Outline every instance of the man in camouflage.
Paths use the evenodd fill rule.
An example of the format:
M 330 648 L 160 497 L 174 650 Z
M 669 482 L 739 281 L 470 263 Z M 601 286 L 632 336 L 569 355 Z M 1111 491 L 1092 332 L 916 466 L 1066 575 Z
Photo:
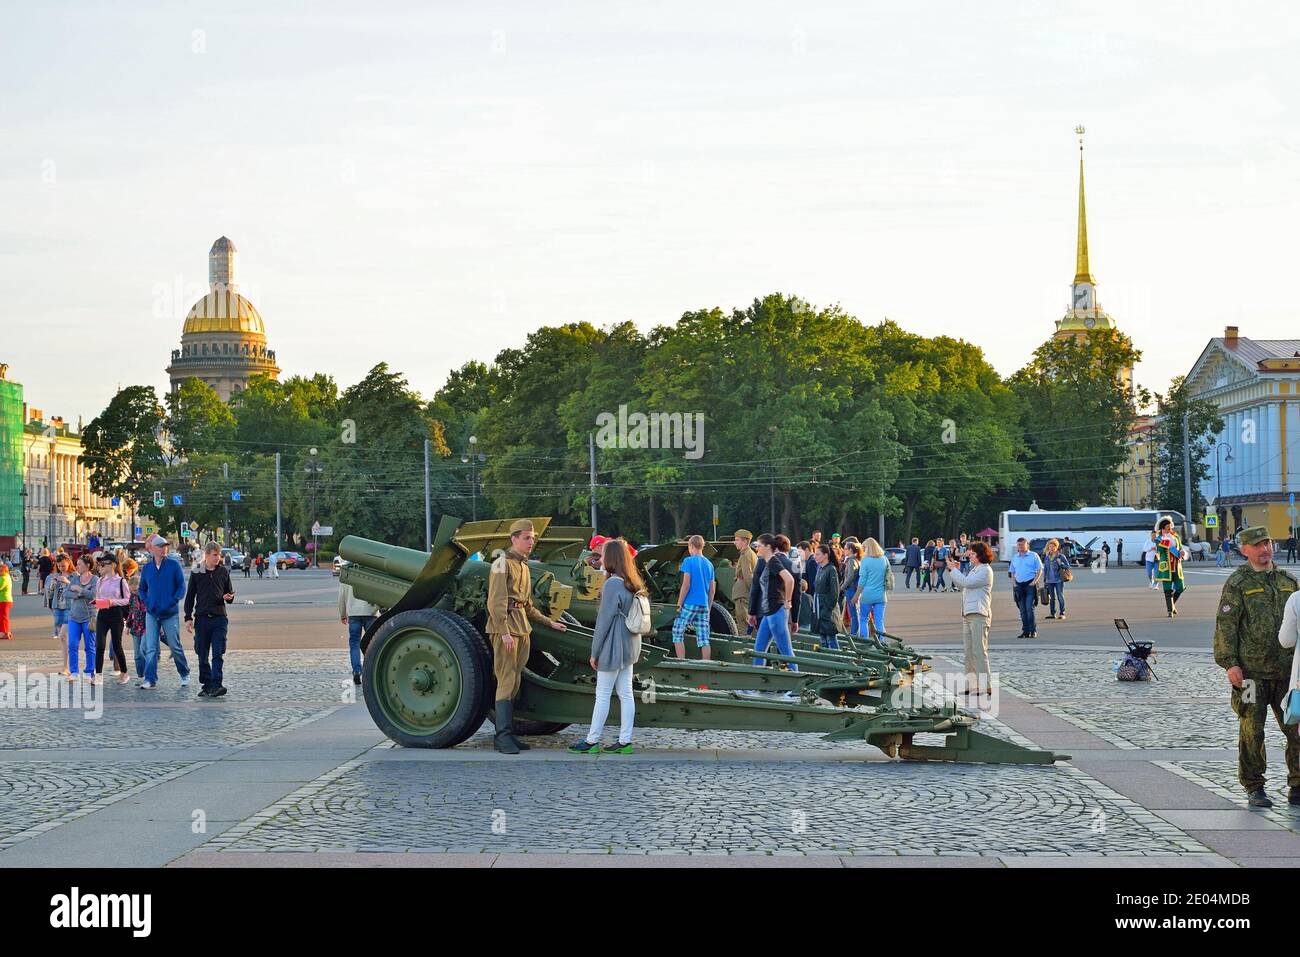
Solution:
M 751 544 L 753 535 L 749 530 L 741 528 L 734 533 L 734 544 L 738 552 L 734 581 L 731 596 L 733 603 L 735 621 L 742 627 L 746 627 L 749 614 L 749 599 L 757 558 Z
M 526 519 L 520 519 L 510 526 L 511 546 L 493 561 L 489 577 L 487 608 L 488 616 L 486 631 L 492 646 L 496 684 L 494 749 L 505 754 L 516 754 L 530 747 L 515 736 L 513 721 L 513 701 L 519 691 L 522 672 L 529 658 L 532 621 L 562 631 L 567 630 L 564 622 L 550 620 L 532 605 L 532 584 L 528 561 L 536 540 L 534 526 Z
M 1239 719 L 1239 781 L 1247 793 L 1249 806 L 1262 808 L 1273 806 L 1264 789 L 1267 764 L 1264 729 L 1269 707 L 1286 737 L 1285 755 L 1288 772 L 1289 804 L 1300 805 L 1300 738 L 1295 727 L 1282 724 L 1281 702 L 1289 683 L 1291 657 L 1278 641 L 1284 606 L 1300 585 L 1294 576 L 1274 564 L 1268 529 L 1255 525 L 1239 532 L 1240 550 L 1248 561 L 1227 578 L 1220 597 L 1214 639 L 1214 660 L 1227 671 L 1233 709 Z

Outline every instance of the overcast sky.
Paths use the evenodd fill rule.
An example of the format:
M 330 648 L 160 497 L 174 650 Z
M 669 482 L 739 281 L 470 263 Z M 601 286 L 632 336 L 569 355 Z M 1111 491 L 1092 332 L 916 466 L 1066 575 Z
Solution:
M 1300 199 L 1300 127 L 1295 108 L 1300 20 L 1290 3 L 1071 3 L 1037 1 L 980 3 L 604 3 L 6 4 L 0 51 L 0 284 L 5 334 L 0 355 L 34 407 L 72 418 L 97 414 L 120 384 L 168 385 L 164 372 L 189 305 L 206 286 L 207 249 L 223 233 L 238 245 L 241 288 L 261 311 L 284 374 L 330 372 L 344 387 L 385 359 L 430 396 L 450 369 L 518 344 L 540 323 L 634 321 L 644 330 L 701 306 L 739 307 L 772 290 L 843 307 L 867 323 L 888 316 L 916 333 L 958 335 L 979 345 L 1003 375 L 1021 367 L 1065 309 L 1074 267 L 1078 123 L 1086 125 L 1091 262 L 1101 302 L 1145 354 L 1137 381 L 1160 390 L 1230 323 L 1252 338 L 1298 338 L 1295 226 Z

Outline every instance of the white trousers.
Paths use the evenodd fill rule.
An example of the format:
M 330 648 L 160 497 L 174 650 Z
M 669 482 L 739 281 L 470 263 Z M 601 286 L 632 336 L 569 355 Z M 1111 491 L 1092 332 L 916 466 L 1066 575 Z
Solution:
M 597 684 L 591 726 L 586 738 L 587 743 L 594 744 L 599 742 L 609 713 L 611 693 L 616 690 L 620 703 L 620 730 L 618 740 L 620 744 L 629 744 L 632 740 L 635 712 L 634 697 L 632 687 L 633 665 L 629 664 L 619 671 L 597 671 Z
M 965 669 L 968 687 L 973 684 L 977 687 L 991 688 L 991 668 L 988 651 L 988 644 L 991 622 L 990 617 L 977 613 L 963 615 L 963 638 L 965 657 Z

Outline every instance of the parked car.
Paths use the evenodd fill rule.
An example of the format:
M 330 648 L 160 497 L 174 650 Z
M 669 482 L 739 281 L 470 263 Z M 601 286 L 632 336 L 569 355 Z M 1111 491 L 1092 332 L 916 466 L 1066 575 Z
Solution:
M 906 557 L 906 549 L 897 547 L 890 547 L 883 550 L 891 566 L 892 565 L 902 565 Z
M 305 569 L 310 567 L 308 559 L 300 553 L 293 551 L 281 551 L 271 553 L 267 560 L 274 563 L 281 571 L 288 568 Z
M 1061 551 L 1068 559 L 1072 567 L 1089 567 L 1097 560 L 1098 554 L 1091 546 L 1098 540 L 1095 536 L 1085 546 L 1073 540 L 1062 541 L 1060 545 Z M 1035 538 L 1029 541 L 1029 549 L 1039 555 L 1040 560 L 1043 556 L 1048 538 Z
M 332 574 L 337 577 L 339 575 L 342 568 L 350 563 L 342 558 L 341 556 L 336 556 L 332 563 Z
M 230 570 L 242 570 L 245 566 L 247 559 L 246 555 L 237 549 L 229 548 L 223 548 L 221 553 L 223 562 Z

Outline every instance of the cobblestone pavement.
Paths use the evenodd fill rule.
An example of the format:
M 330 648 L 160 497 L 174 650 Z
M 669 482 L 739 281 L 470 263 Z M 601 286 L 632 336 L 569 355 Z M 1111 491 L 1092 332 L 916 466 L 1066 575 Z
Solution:
M 118 762 L 112 763 L 36 761 L 23 763 L 20 771 L 14 769 L 0 777 L 0 850 L 60 824 L 85 815 L 177 775 L 189 767 L 182 763 L 154 762 Z
M 536 752 L 515 761 L 492 755 L 490 723 L 450 753 L 409 751 L 373 743 L 374 729 L 350 681 L 345 650 L 234 650 L 227 661 L 228 697 L 212 702 L 196 700 L 197 684 L 181 690 L 168 655 L 160 665 L 161 687 L 153 693 L 107 683 L 102 718 L 88 722 L 78 710 L 3 710 L 0 719 L 0 850 L 44 847 L 46 834 L 148 788 L 163 803 L 170 788 L 211 787 L 185 783 L 197 767 L 223 771 L 229 787 L 247 789 L 244 766 L 279 767 L 285 760 L 303 763 L 302 775 L 258 778 L 259 795 L 231 829 L 192 841 L 203 852 L 359 850 L 717 854 L 963 856 L 1096 855 L 1120 857 L 1175 855 L 1189 860 L 1213 856 L 1210 850 L 1173 824 L 1074 766 L 926 765 L 891 762 L 860 742 L 825 742 L 817 735 L 774 732 L 637 729 L 637 755 L 586 757 L 560 753 L 586 726 L 528 739 Z M 1160 656 L 1160 682 L 1122 685 L 1109 670 L 1117 653 L 1041 647 L 1001 649 L 994 658 L 1005 686 L 1047 711 L 1136 753 L 1122 756 L 1149 768 L 1137 748 L 1235 748 L 1236 728 L 1221 687 L 1223 676 L 1206 653 L 1173 652 Z M 1233 765 L 1188 751 L 1188 761 L 1162 766 L 1202 789 L 1242 804 Z M 315 766 L 274 743 L 293 728 L 311 738 L 313 723 L 326 718 L 347 730 L 337 757 Z M 0 672 L 58 667 L 55 651 L 0 652 Z M 985 717 L 980 731 L 1032 744 L 1009 723 Z M 255 758 L 261 741 L 272 751 L 237 767 L 223 760 L 238 751 Z M 156 761 L 149 752 L 206 748 L 191 762 L 172 752 Z M 1299 818 L 1283 808 L 1274 822 L 1295 831 Z M 936 694 L 937 671 L 923 682 Z
M 106 673 L 105 684 L 93 690 L 104 697 L 101 716 L 89 719 L 85 708 L 41 709 L 7 709 L 0 713 L 0 749 L 63 749 L 91 747 L 105 749 L 151 749 L 194 746 L 237 746 L 268 737 L 358 697 L 350 677 L 338 673 L 338 656 L 317 652 L 250 651 L 230 656 L 224 680 L 231 693 L 219 700 L 197 700 L 197 662 L 191 657 L 190 685 L 182 689 L 169 655 L 160 664 L 160 686 L 151 692 L 135 688 L 134 681 L 123 686 Z M 0 655 L 0 671 L 17 676 L 19 667 L 53 669 L 60 665 L 56 653 Z M 76 690 L 85 694 L 90 688 L 81 684 Z
M 1233 761 L 1216 761 L 1196 760 L 1156 763 L 1244 808 L 1248 808 L 1246 796 L 1237 779 L 1237 763 Z M 1296 832 L 1300 832 L 1300 807 L 1290 805 L 1287 801 L 1286 768 L 1284 763 L 1273 759 L 1277 756 L 1271 754 L 1266 787 L 1275 806 L 1271 809 L 1252 811 Z
M 360 761 L 319 787 L 308 787 L 281 802 L 270 819 L 242 832 L 237 829 L 209 844 L 210 849 L 253 850 L 569 851 L 643 853 L 844 853 L 917 855 L 1148 854 L 1209 853 L 1203 845 L 1074 769 L 976 766 L 925 767 L 896 764 L 793 764 L 786 762 L 732 762 L 723 766 L 693 762 L 633 762 L 603 757 L 565 762 L 562 769 L 543 763 Z

